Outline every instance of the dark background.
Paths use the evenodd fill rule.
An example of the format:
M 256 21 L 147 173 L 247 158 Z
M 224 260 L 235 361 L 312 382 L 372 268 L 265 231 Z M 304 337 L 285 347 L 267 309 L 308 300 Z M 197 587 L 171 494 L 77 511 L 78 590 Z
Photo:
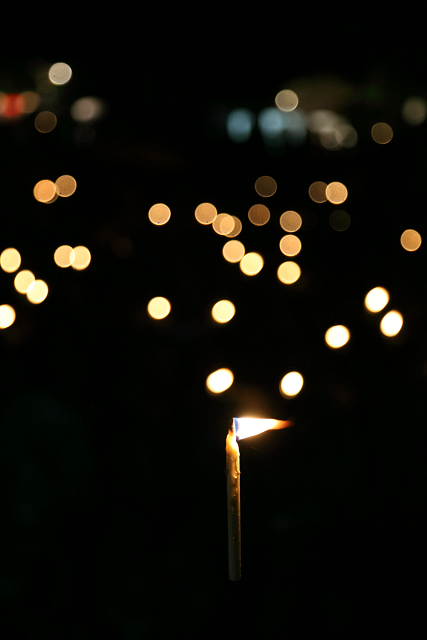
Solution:
M 64 60 L 74 70 L 70 83 L 58 89 L 52 109 L 59 117 L 55 131 L 44 135 L 34 130 L 34 115 L 0 123 L 1 173 L 1 248 L 17 247 L 23 266 L 48 282 L 50 294 L 42 305 L 32 305 L 13 289 L 13 274 L 0 273 L 0 304 L 12 304 L 17 314 L 15 324 L 0 333 L 0 443 L 1 539 L 0 592 L 7 638 L 138 638 L 185 633 L 232 637 L 246 628 L 262 637 L 278 631 L 302 638 L 314 633 L 417 631 L 425 624 L 425 394 L 427 373 L 425 251 L 405 252 L 398 241 L 404 228 L 425 232 L 426 123 L 412 128 L 401 117 L 402 103 L 411 95 L 426 97 L 423 39 L 392 15 L 332 16 L 323 12 L 243 8 L 170 13 L 165 4 L 154 17 L 111 16 L 107 27 L 95 13 L 62 25 L 58 35 L 8 49 L 0 62 L 0 90 L 9 93 L 35 89 L 35 69 Z M 250 141 L 237 145 L 226 136 L 225 121 L 230 110 L 243 106 L 256 113 L 273 104 L 276 92 L 303 80 L 314 85 L 327 81 L 348 89 L 349 98 L 336 109 L 356 127 L 359 144 L 351 150 L 325 151 L 309 137 L 302 146 L 270 150 L 256 127 Z M 225 438 L 231 417 L 250 413 L 294 421 L 294 427 L 241 442 L 242 494 L 242 582 L 228 581 L 225 461 Z M 207 201 L 243 220 L 242 243 L 265 256 L 264 270 L 252 279 L 221 257 L 223 239 L 195 222 L 194 207 Z M 278 282 L 280 214 L 287 209 L 313 212 L 315 224 L 301 231 L 301 280 L 288 288 Z M 307 187 L 314 181 L 341 181 L 348 186 L 349 230 L 338 234 L 328 223 L 333 205 L 311 203 Z M 396 338 L 385 338 L 378 329 L 379 317 L 364 311 L 363 298 L 373 286 L 385 286 L 392 296 L 388 307 L 404 314 L 404 328 Z M 77 144 L 69 108 L 77 98 L 89 95 L 101 97 L 108 109 L 93 126 L 94 138 Z M 71 173 L 77 182 L 77 193 L 48 207 L 35 201 L 31 190 L 38 180 Z M 261 174 L 275 177 L 279 190 L 267 203 L 273 216 L 264 228 L 249 227 L 246 210 L 259 199 L 252 185 Z M 87 245 L 93 260 L 86 271 L 60 270 L 51 257 L 59 244 Z M 204 389 L 207 375 L 221 366 L 232 369 L 236 381 L 226 393 L 212 397 Z M 278 391 L 280 379 L 290 370 L 300 370 L 306 383 L 297 398 L 285 400 Z M 352 338 L 343 349 L 329 350 L 324 341 L 325 330 L 334 323 L 349 326 Z M 227 325 L 215 325 L 209 315 L 214 301 L 230 298 L 236 306 L 236 317 Z M 160 323 L 149 319 L 145 305 L 155 295 L 165 295 L 172 303 L 171 315 Z M 146 213 L 155 202 L 165 202 L 173 211 L 165 227 L 151 226 Z M 370 127 L 382 120 L 395 130 L 391 144 L 374 144 Z M 329 108 L 331 95 L 318 89 L 316 108 Z

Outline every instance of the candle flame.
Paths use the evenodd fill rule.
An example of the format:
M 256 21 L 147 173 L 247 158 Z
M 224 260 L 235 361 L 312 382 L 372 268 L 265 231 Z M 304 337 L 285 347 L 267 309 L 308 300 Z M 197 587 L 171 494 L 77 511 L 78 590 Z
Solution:
M 242 418 L 233 418 L 233 424 L 234 432 L 236 436 L 236 440 L 240 440 L 263 432 L 267 430 L 280 429 L 293 425 L 291 421 L 278 420 L 272 419 L 261 419 L 244 417 Z

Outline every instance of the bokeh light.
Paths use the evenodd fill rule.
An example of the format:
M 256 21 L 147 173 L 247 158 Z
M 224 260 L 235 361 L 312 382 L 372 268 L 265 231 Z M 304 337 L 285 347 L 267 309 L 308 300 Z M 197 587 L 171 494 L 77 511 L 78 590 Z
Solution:
M 268 208 L 264 205 L 260 204 L 256 204 L 251 207 L 248 212 L 248 217 L 251 223 L 257 226 L 263 226 L 269 221 L 270 217 L 270 212 Z
M 277 272 L 277 276 L 280 282 L 284 284 L 289 285 L 294 283 L 300 278 L 301 274 L 301 270 L 298 264 L 292 261 L 286 261 L 279 266 Z
M 316 181 L 310 185 L 309 190 L 309 195 L 312 201 L 318 203 L 322 203 L 327 201 L 326 191 L 327 185 L 326 183 L 320 181 Z
M 103 114 L 104 108 L 104 104 L 99 98 L 93 97 L 84 97 L 77 100 L 72 104 L 70 112 L 72 117 L 75 121 L 85 123 L 92 122 L 99 118 Z
M 226 235 L 232 232 L 234 228 L 234 221 L 233 217 L 226 213 L 222 213 L 217 215 L 213 223 L 212 222 L 212 227 L 215 232 L 220 235 Z
M 343 231 L 349 228 L 351 221 L 349 214 L 343 210 L 335 210 L 330 216 L 329 221 L 332 228 L 337 231 Z
M 73 249 L 74 254 L 74 258 L 71 263 L 71 266 L 76 270 L 82 270 L 86 269 L 89 265 L 91 261 L 91 256 L 90 252 L 87 247 L 83 246 L 78 246 Z M 72 254 L 69 256 L 72 257 Z
M 403 325 L 403 316 L 397 310 L 392 310 L 385 315 L 382 319 L 380 323 L 380 329 L 383 334 L 388 337 L 393 337 L 399 333 Z
M 38 279 L 40 280 L 35 280 L 29 286 L 26 294 L 29 301 L 34 304 L 39 304 L 45 300 L 48 294 L 48 287 L 45 281 Z
M 52 65 L 49 70 L 48 75 L 50 82 L 55 85 L 63 85 L 67 83 L 71 79 L 72 73 L 71 67 L 67 63 L 59 62 Z
M 272 177 L 268 176 L 261 176 L 256 180 L 255 185 L 255 192 L 262 197 L 270 197 L 276 193 L 277 189 L 277 183 Z
M 76 180 L 70 175 L 62 175 L 55 181 L 55 185 L 57 194 L 61 197 L 68 197 L 72 195 L 76 191 L 77 185 Z
M 343 183 L 337 182 L 333 182 L 327 185 L 325 193 L 327 200 L 333 204 L 341 204 L 347 199 L 348 193 L 347 189 Z
M 75 257 L 74 251 L 72 247 L 68 245 L 62 245 L 55 250 L 54 256 L 54 260 L 57 266 L 64 268 L 70 267 L 74 261 Z
M 372 127 L 371 131 L 371 135 L 374 141 L 380 144 L 386 144 L 390 142 L 393 137 L 393 130 L 391 126 L 385 123 L 377 123 Z
M 404 103 L 402 107 L 402 116 L 405 121 L 409 124 L 413 126 L 417 126 L 423 123 L 426 118 L 427 114 L 427 104 L 425 100 L 419 97 L 409 97 Z
M 200 224 L 207 225 L 212 224 L 217 216 L 217 209 L 213 204 L 209 203 L 202 203 L 196 207 L 195 211 L 195 215 L 196 219 Z
M 350 333 L 346 326 L 340 325 L 330 327 L 325 334 L 325 340 L 328 346 L 335 349 L 343 347 L 350 339 Z
M 230 321 L 234 317 L 235 313 L 235 306 L 231 301 L 227 300 L 221 300 L 214 305 L 212 309 L 212 317 L 216 322 L 221 323 L 226 323 Z
M 2 304 L 0 307 L 0 329 L 4 329 L 7 328 L 13 324 L 16 318 L 16 314 L 14 308 L 7 304 Z
M 222 251 L 224 259 L 231 263 L 236 263 L 240 261 L 243 257 L 245 253 L 245 248 L 243 244 L 239 241 L 235 240 L 229 240 L 224 246 Z
M 166 205 L 162 203 L 159 203 L 152 206 L 149 210 L 148 215 L 149 219 L 153 224 L 158 225 L 162 225 L 166 224 L 169 220 L 171 216 L 171 212 L 170 208 Z
M 301 390 L 303 386 L 304 382 L 303 376 L 297 371 L 293 371 L 286 374 L 282 379 L 280 383 L 280 391 L 283 396 L 288 397 L 295 397 Z
M 58 197 L 55 184 L 50 180 L 41 180 L 34 186 L 33 193 L 34 196 L 37 201 L 43 203 L 50 203 L 55 201 Z
M 46 133 L 50 132 L 55 128 L 57 123 L 57 119 L 55 114 L 49 111 L 42 111 L 35 116 L 34 123 L 35 127 L 38 131 L 42 133 Z
M 376 313 L 380 311 L 388 304 L 389 300 L 389 293 L 385 288 L 381 287 L 375 287 L 366 294 L 364 303 L 367 310 L 373 313 Z
M 250 252 L 243 256 L 240 262 L 240 269 L 245 275 L 252 276 L 256 275 L 263 269 L 264 261 L 261 255 L 255 252 Z
M 282 111 L 286 112 L 290 112 L 294 110 L 298 105 L 299 100 L 297 94 L 291 90 L 282 90 L 276 95 L 275 100 L 276 106 Z
M 247 141 L 250 137 L 255 124 L 255 117 L 253 113 L 247 109 L 241 108 L 233 111 L 228 115 L 226 125 L 228 135 L 232 141 L 240 143 Z
M 258 116 L 258 125 L 265 142 L 275 145 L 284 142 L 284 132 L 289 123 L 288 114 L 283 112 L 276 108 L 269 108 L 262 109 Z
M 15 288 L 18 292 L 22 294 L 26 294 L 30 286 L 35 280 L 35 276 L 31 271 L 27 270 L 22 270 L 15 276 L 14 283 Z
M 279 246 L 282 253 L 287 256 L 294 256 L 298 254 L 301 250 L 301 242 L 299 238 L 294 235 L 290 234 L 282 237 Z
M 20 266 L 21 262 L 21 257 L 19 251 L 14 248 L 6 248 L 0 255 L 0 266 L 5 272 L 12 273 L 18 270 Z
M 232 231 L 226 234 L 227 237 L 232 238 L 233 238 L 239 235 L 242 229 L 242 224 L 241 220 L 237 217 L 236 216 L 232 216 L 232 218 L 234 222 L 234 227 Z
M 226 368 L 222 368 L 212 373 L 207 377 L 206 384 L 207 389 L 212 393 L 216 394 L 224 392 L 226 390 L 233 384 L 234 378 L 232 371 Z
M 417 250 L 421 245 L 422 240 L 420 234 L 416 231 L 412 229 L 406 229 L 402 234 L 400 240 L 402 247 L 407 251 L 412 252 Z
M 41 100 L 40 96 L 37 92 L 33 91 L 24 91 L 21 95 L 23 102 L 23 112 L 28 114 L 33 112 L 37 109 L 39 105 Z
M 290 232 L 294 232 L 301 228 L 302 223 L 302 219 L 300 215 L 294 211 L 290 210 L 283 213 L 280 218 L 280 225 L 285 231 Z
M 166 298 L 162 297 L 155 297 L 148 302 L 147 308 L 148 314 L 153 318 L 157 320 L 164 319 L 170 313 L 171 309 L 171 304 Z

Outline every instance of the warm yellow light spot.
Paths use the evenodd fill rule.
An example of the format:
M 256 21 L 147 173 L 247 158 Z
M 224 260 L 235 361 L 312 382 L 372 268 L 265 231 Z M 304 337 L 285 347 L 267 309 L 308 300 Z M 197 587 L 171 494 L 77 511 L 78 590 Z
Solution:
M 421 236 L 418 232 L 412 229 L 406 229 L 402 234 L 400 240 L 402 247 L 407 251 L 413 252 L 417 250 L 421 245 L 421 240 L 422 242 Z
M 219 323 L 226 323 L 230 321 L 234 317 L 235 313 L 235 306 L 231 301 L 227 300 L 221 300 L 214 305 L 212 309 L 212 316 L 215 321 Z
M 216 394 L 224 392 L 227 389 L 233 384 L 234 378 L 233 374 L 230 370 L 226 368 L 222 368 L 210 374 L 207 378 L 206 383 L 207 389 L 211 392 Z
M 382 319 L 380 323 L 380 329 L 383 334 L 388 337 L 392 337 L 398 334 L 401 329 L 403 325 L 403 317 L 398 311 L 394 310 L 387 313 Z
M 330 216 L 329 222 L 332 228 L 337 231 L 343 231 L 347 229 L 350 225 L 351 220 L 349 214 L 342 210 L 335 210 Z
M 38 93 L 33 91 L 24 91 L 21 95 L 23 102 L 23 113 L 32 113 L 36 110 L 40 103 L 40 97 Z
M 72 195 L 76 190 L 77 184 L 75 179 L 70 175 L 62 175 L 56 180 L 55 184 L 57 193 L 61 197 L 68 197 Z
M 347 199 L 348 193 L 347 189 L 343 183 L 337 182 L 333 182 L 327 185 L 325 194 L 328 201 L 334 204 L 341 204 Z
M 48 294 L 48 287 L 46 283 L 42 280 L 34 280 L 34 282 L 29 285 L 27 292 L 27 298 L 31 303 L 35 304 L 39 304 L 45 300 Z
M 262 176 L 256 180 L 255 185 L 255 190 L 259 196 L 264 197 L 270 197 L 276 193 L 277 189 L 277 183 L 272 177 L 268 176 Z
M 15 320 L 16 316 L 15 310 L 10 305 L 4 304 L 0 306 L 0 329 L 5 329 L 12 325 Z
M 75 254 L 73 248 L 67 245 L 62 245 L 55 250 L 54 256 L 54 260 L 57 266 L 64 268 L 70 267 L 73 262 L 75 258 Z
M 57 123 L 57 119 L 55 114 L 49 111 L 43 111 L 38 113 L 34 121 L 35 128 L 42 133 L 46 133 L 50 132 L 55 128 Z
M 294 235 L 290 234 L 282 237 L 279 245 L 282 253 L 287 256 L 294 256 L 298 254 L 301 250 L 301 242 L 299 238 Z
M 379 312 L 388 304 L 389 300 L 389 293 L 385 288 L 381 287 L 376 287 L 368 292 L 368 293 L 365 297 L 365 301 L 364 303 L 367 310 L 373 313 Z
M 300 215 L 294 211 L 290 210 L 283 213 L 280 218 L 280 225 L 285 231 L 290 232 L 294 232 L 301 228 L 302 223 L 302 219 Z
M 43 203 L 50 203 L 57 199 L 58 196 L 55 185 L 51 180 L 40 180 L 35 186 L 33 190 L 33 194 L 36 200 Z
M 402 109 L 402 115 L 405 121 L 409 124 L 413 126 L 417 126 L 421 124 L 426 119 L 427 113 L 427 104 L 425 100 L 421 98 L 417 97 L 409 97 L 404 103 Z
M 217 215 L 212 225 L 215 232 L 220 235 L 226 235 L 232 232 L 234 228 L 234 221 L 233 217 L 226 213 L 222 213 Z
M 239 235 L 242 229 L 242 223 L 238 217 L 234 216 L 232 216 L 232 218 L 234 222 L 234 227 L 232 231 L 226 234 L 227 237 L 231 238 L 235 237 Z
M 240 262 L 240 269 L 244 274 L 249 276 L 253 276 L 259 273 L 263 267 L 264 261 L 261 255 L 255 252 L 250 252 L 243 256 Z
M 286 261 L 280 265 L 277 271 L 277 276 L 280 281 L 285 284 L 292 284 L 296 282 L 299 278 L 301 274 L 301 270 L 298 264 L 292 261 Z
M 326 192 L 327 184 L 323 182 L 318 181 L 311 184 L 309 188 L 309 195 L 312 200 L 317 203 L 322 203 L 327 201 Z
M 63 62 L 59 62 L 52 65 L 49 70 L 48 75 L 50 82 L 55 85 L 64 85 L 70 80 L 72 75 L 72 71 L 69 65 Z
M 21 257 L 19 252 L 14 248 L 6 248 L 0 255 L 0 265 L 3 270 L 9 273 L 15 272 L 19 267 L 21 263 Z
M 91 261 L 91 255 L 89 250 L 84 246 L 78 246 L 73 248 L 74 255 L 74 259 L 72 259 L 72 253 L 70 254 L 71 264 L 72 267 L 77 270 L 82 270 L 86 269 L 89 265 Z
M 157 320 L 164 319 L 170 312 L 171 308 L 171 304 L 166 298 L 162 297 L 156 297 L 151 299 L 147 307 L 148 314 L 153 318 Z
M 241 440 L 249 437 L 263 433 L 268 430 L 282 429 L 291 424 L 287 421 L 284 421 L 272 419 L 265 419 L 246 417 L 242 417 L 240 418 L 234 418 L 234 428 L 237 440 Z
M 336 349 L 343 346 L 349 341 L 350 337 L 350 332 L 345 326 L 341 325 L 336 325 L 328 329 L 325 334 L 325 340 L 329 347 Z
M 249 209 L 248 216 L 251 223 L 257 226 L 263 226 L 269 221 L 270 217 L 270 212 L 268 208 L 264 205 L 260 204 L 256 204 Z
M 202 203 L 196 207 L 195 211 L 195 215 L 196 219 L 199 223 L 204 225 L 208 225 L 213 223 L 217 215 L 217 209 L 213 204 L 209 203 Z
M 104 110 L 104 106 L 101 100 L 95 97 L 84 97 L 75 101 L 72 105 L 70 111 L 72 118 L 76 121 L 85 123 L 94 121 L 101 116 Z
M 171 216 L 171 212 L 169 207 L 163 203 L 159 203 L 152 206 L 149 210 L 148 215 L 149 219 L 153 224 L 158 225 L 162 225 L 166 224 L 169 220 Z
M 296 93 L 290 90 L 282 90 L 276 95 L 275 100 L 276 105 L 281 111 L 288 112 L 293 111 L 297 107 L 299 102 L 298 97 Z
M 26 294 L 30 286 L 35 280 L 35 276 L 31 271 L 27 270 L 23 270 L 18 273 L 15 277 L 14 282 L 15 289 L 22 294 Z
M 222 252 L 224 257 L 228 262 L 235 263 L 239 262 L 243 257 L 245 253 L 245 248 L 243 244 L 239 241 L 235 240 L 229 240 L 224 246 Z
M 374 141 L 380 144 L 386 144 L 390 142 L 393 136 L 393 131 L 391 126 L 385 123 L 376 123 L 371 130 L 371 135 Z
M 282 379 L 280 383 L 280 392 L 286 397 L 293 397 L 297 395 L 301 390 L 303 386 L 304 382 L 303 376 L 297 371 L 292 371 L 285 375 Z

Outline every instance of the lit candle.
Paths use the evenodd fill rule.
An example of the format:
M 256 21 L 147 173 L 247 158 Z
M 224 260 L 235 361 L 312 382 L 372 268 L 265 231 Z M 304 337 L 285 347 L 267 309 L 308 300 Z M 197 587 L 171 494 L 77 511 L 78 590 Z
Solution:
M 240 454 L 237 441 L 250 436 L 256 435 L 270 429 L 281 429 L 291 425 L 291 421 L 282 421 L 270 419 L 240 418 L 234 418 L 226 439 L 226 464 L 227 486 L 228 526 L 229 579 L 233 581 L 241 580 L 241 528 L 240 505 Z

